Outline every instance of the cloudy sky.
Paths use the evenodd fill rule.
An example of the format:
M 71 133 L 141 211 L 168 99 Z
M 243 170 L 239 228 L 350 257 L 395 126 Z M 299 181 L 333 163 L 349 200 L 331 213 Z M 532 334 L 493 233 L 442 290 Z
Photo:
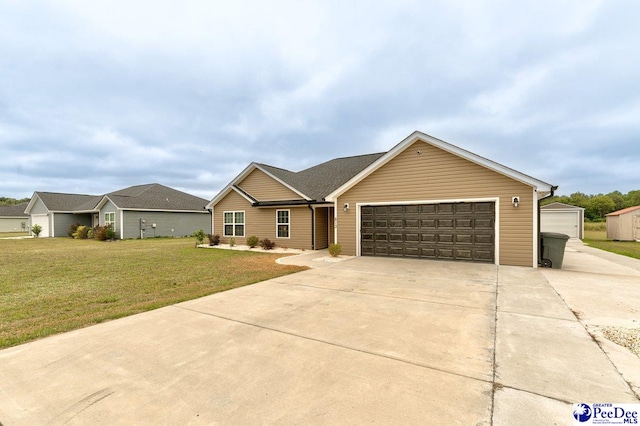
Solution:
M 207 198 L 211 198 L 252 160 L 297 171 L 332 158 L 388 150 L 416 129 L 558 186 L 560 194 L 640 190 L 640 9 L 639 1 L 545 0 L 515 2 L 506 0 L 280 1 L 158 1 L 36 1 L 0 0 L 0 196 L 20 198 L 42 191 L 100 194 L 132 185 L 157 182 Z

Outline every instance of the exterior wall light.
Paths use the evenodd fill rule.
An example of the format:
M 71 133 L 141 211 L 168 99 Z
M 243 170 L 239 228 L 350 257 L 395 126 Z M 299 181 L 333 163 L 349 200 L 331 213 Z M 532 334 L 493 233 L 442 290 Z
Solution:
M 520 200 L 518 196 L 514 196 L 516 197 L 512 197 L 512 204 L 515 208 L 519 207 Z
M 344 203 L 343 210 L 344 211 L 346 212 L 349 208 L 349 203 Z

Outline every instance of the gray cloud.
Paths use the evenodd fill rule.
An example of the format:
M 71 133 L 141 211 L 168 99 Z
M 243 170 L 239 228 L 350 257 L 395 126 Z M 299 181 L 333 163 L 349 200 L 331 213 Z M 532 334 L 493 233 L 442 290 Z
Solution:
M 640 11 L 637 2 L 572 1 L 535 3 L 430 1 L 384 2 L 209 2 L 139 2 L 99 1 L 89 3 L 63 2 L 0 3 L 0 154 L 7 165 L 0 170 L 0 196 L 25 197 L 35 190 L 100 193 L 139 183 L 159 182 L 209 199 L 252 160 L 297 170 L 334 157 L 387 150 L 417 129 L 559 186 L 561 193 L 627 191 L 640 188 L 638 136 L 640 132 L 640 72 L 635 53 L 639 30 L 632 20 Z

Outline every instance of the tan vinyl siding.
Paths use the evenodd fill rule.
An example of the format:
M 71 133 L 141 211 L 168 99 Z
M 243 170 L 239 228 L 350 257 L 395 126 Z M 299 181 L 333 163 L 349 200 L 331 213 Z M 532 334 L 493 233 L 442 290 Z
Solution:
M 350 204 L 349 210 L 345 213 L 342 208 L 338 208 L 338 241 L 342 246 L 344 255 L 356 255 L 356 203 L 492 198 L 499 198 L 499 263 L 507 265 L 532 266 L 533 258 L 533 191 L 531 187 L 423 142 L 418 141 L 338 198 L 338 206 L 343 206 L 345 202 Z M 520 204 L 517 209 L 512 206 L 511 199 L 514 195 L 520 197 Z
M 254 198 L 260 201 L 291 200 L 303 198 L 271 177 L 260 170 L 255 169 L 244 179 L 237 185 Z
M 327 248 L 329 244 L 328 239 L 328 208 L 324 207 L 320 207 L 315 209 L 315 220 L 316 224 L 315 229 L 315 238 L 316 242 L 315 247 L 316 250 Z
M 245 237 L 235 237 L 236 244 L 245 245 L 247 237 L 255 235 L 261 239 L 268 238 L 276 243 L 277 247 L 284 247 L 311 250 L 311 211 L 306 205 L 301 207 L 255 208 L 244 198 L 235 191 L 231 192 L 215 205 L 213 210 L 214 234 L 220 235 L 222 243 L 228 243 L 231 237 L 224 237 L 224 220 L 223 216 L 225 211 L 245 211 Z M 290 238 L 276 238 L 276 210 L 290 210 Z

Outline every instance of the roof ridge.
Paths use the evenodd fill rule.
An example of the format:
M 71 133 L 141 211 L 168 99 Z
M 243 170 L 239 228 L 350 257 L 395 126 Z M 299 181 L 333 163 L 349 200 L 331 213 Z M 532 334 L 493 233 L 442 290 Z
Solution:
M 35 193 L 40 194 L 46 194 L 65 195 L 84 196 L 100 196 L 102 195 L 90 194 L 85 194 L 71 193 L 61 192 L 41 191 L 35 191 Z
M 293 173 L 297 173 L 290 170 L 275 166 L 270 165 L 265 163 L 256 163 L 258 162 L 254 163 L 259 166 L 265 166 L 271 168 L 276 169 L 287 172 Z

